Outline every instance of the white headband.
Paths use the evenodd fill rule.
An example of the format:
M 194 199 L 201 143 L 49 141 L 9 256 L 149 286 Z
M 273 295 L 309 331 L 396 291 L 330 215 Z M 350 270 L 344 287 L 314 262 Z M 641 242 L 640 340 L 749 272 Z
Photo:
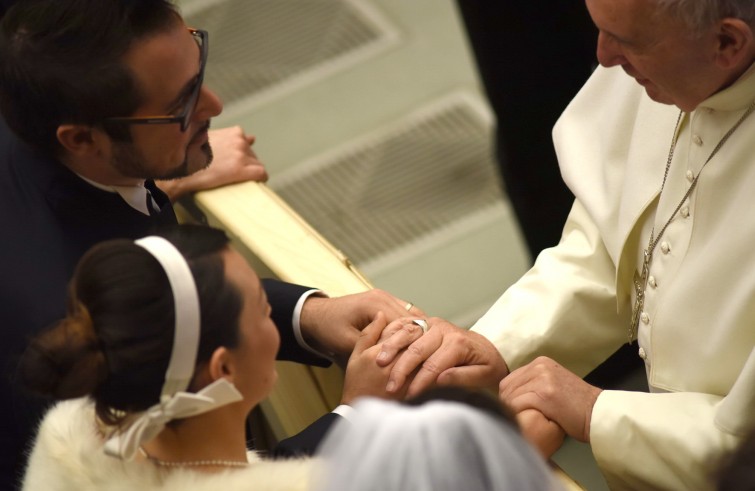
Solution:
M 134 242 L 151 253 L 160 263 L 168 278 L 174 299 L 175 317 L 174 337 L 171 355 L 160 397 L 160 402 L 149 408 L 122 433 L 114 435 L 105 443 L 105 454 L 128 460 L 132 459 L 140 445 L 158 435 L 169 421 L 205 413 L 218 407 L 244 399 L 233 385 L 224 378 L 220 378 L 197 393 L 184 392 L 193 377 L 200 337 L 200 311 L 198 294 L 192 273 L 185 259 L 172 243 L 162 237 L 150 236 Z

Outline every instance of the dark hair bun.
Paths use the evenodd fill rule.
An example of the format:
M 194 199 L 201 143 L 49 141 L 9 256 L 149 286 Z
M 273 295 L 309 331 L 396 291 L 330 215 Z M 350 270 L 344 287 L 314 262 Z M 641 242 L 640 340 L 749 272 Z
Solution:
M 104 356 L 93 328 L 91 316 L 82 304 L 78 304 L 72 313 L 52 328 L 33 338 L 22 359 L 21 366 L 21 376 L 24 383 L 30 390 L 59 399 L 70 399 L 91 394 L 107 376 L 107 368 Z

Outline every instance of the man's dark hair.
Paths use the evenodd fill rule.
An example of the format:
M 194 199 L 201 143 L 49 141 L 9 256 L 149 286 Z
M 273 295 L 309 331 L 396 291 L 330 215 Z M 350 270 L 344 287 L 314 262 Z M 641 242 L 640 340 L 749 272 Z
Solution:
M 420 406 L 429 402 L 438 401 L 446 401 L 462 403 L 480 410 L 495 418 L 508 423 L 518 430 L 519 428 L 513 410 L 503 403 L 493 397 L 489 394 L 481 391 L 463 387 L 451 386 L 439 386 L 427 390 L 411 398 L 404 401 L 404 404 L 411 406 Z
M 121 60 L 134 42 L 166 31 L 181 19 L 169 0 L 24 0 L 13 5 L 3 17 L 0 26 L 0 109 L 6 121 L 16 134 L 33 147 L 48 155 L 57 155 L 61 149 L 56 136 L 57 128 L 62 124 L 98 125 L 105 117 L 132 115 L 141 102 L 141 96 L 133 75 Z M 128 136 L 111 132 L 111 136 L 123 139 Z

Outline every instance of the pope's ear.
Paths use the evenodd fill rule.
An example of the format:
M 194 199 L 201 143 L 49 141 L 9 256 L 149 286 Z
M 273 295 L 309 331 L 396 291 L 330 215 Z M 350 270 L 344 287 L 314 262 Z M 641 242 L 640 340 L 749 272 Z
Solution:
M 72 155 L 82 157 L 102 154 L 110 144 L 109 139 L 105 133 L 100 130 L 87 125 L 75 124 L 64 124 L 57 127 L 56 136 L 59 142 L 67 152 Z
M 753 38 L 753 31 L 745 21 L 735 18 L 725 18 L 719 22 L 717 34 L 717 47 L 716 62 L 721 68 L 728 69 L 735 68 L 743 63 L 751 64 L 753 54 L 755 51 L 755 42 Z
M 235 373 L 235 365 L 233 357 L 230 351 L 224 347 L 218 347 L 213 353 L 209 361 L 208 366 L 209 375 L 213 381 L 223 378 L 228 378 L 232 383 Z

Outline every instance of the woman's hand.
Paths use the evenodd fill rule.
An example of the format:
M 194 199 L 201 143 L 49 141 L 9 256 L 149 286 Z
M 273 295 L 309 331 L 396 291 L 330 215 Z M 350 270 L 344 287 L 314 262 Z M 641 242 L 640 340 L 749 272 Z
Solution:
M 347 365 L 342 398 L 342 404 L 349 404 L 358 397 L 369 396 L 398 400 L 404 397 L 409 384 L 405 385 L 404 389 L 396 392 L 387 392 L 386 387 L 389 375 L 395 361 L 385 366 L 378 366 L 376 359 L 382 348 L 380 341 L 397 333 L 410 339 L 422 336 L 422 329 L 411 322 L 411 318 L 402 318 L 388 324 L 385 315 L 381 310 L 376 316 L 372 322 L 361 331 Z

